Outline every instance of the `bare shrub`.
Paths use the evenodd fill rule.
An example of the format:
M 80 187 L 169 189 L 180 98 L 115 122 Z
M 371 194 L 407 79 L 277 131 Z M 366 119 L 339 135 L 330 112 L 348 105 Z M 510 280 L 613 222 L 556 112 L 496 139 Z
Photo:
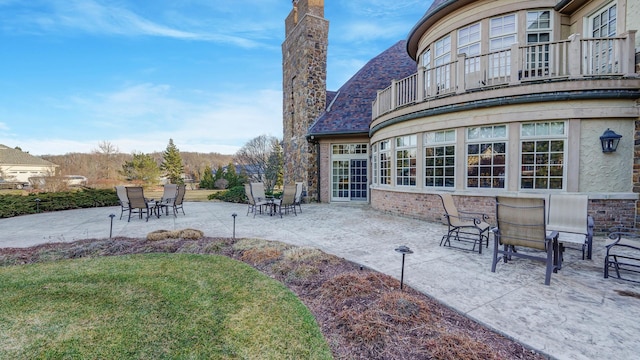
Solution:
M 204 233 L 202 231 L 194 229 L 184 229 L 179 232 L 179 236 L 178 237 L 182 239 L 194 240 L 198 240 L 203 238 L 204 237 Z
M 258 239 L 245 238 L 239 240 L 233 245 L 233 249 L 237 251 L 250 250 L 248 249 L 270 248 L 274 248 L 283 251 L 293 247 L 292 246 L 281 242 Z
M 321 288 L 320 293 L 324 298 L 329 299 L 337 303 L 342 303 L 355 297 L 364 298 L 380 291 L 380 289 L 390 289 L 400 282 L 387 276 L 377 273 L 366 271 L 368 272 L 351 272 L 338 275 L 324 283 Z
M 258 248 L 246 250 L 243 252 L 240 258 L 243 261 L 251 264 L 255 266 L 268 264 L 273 262 L 279 259 L 282 255 L 281 249 L 273 248 L 266 247 L 264 248 Z
M 170 238 L 170 233 L 172 233 L 168 230 L 156 230 L 147 234 L 147 235 L 146 239 L 150 241 L 155 241 L 164 240 Z
M 437 359 L 448 360 L 465 360 L 488 359 L 497 359 L 490 347 L 483 343 L 474 340 L 466 335 L 454 333 L 444 333 L 435 338 L 429 339 L 426 345 L 433 357 Z

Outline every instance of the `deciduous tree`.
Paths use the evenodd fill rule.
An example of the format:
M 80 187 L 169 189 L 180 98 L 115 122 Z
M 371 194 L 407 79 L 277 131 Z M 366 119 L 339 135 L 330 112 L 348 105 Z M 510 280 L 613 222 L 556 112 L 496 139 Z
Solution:
M 263 181 L 266 192 L 271 192 L 276 183 L 277 179 L 266 176 L 267 170 L 269 166 L 269 161 L 276 145 L 279 141 L 275 136 L 261 135 L 251 140 L 247 143 L 236 153 L 235 158 L 238 165 L 242 166 L 247 176 L 256 181 Z

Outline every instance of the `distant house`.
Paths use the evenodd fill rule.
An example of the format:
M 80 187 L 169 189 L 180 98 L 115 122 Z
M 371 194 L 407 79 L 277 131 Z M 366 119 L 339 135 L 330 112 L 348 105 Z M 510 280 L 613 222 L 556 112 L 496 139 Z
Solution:
M 54 176 L 58 165 L 27 153 L 16 149 L 10 148 L 4 145 L 0 144 L 0 178 L 5 182 L 13 182 L 26 184 L 29 183 L 29 178 L 34 177 Z
M 236 175 L 243 175 L 247 177 L 251 181 L 263 181 L 263 175 L 259 166 L 255 165 L 250 165 L 234 164 Z M 222 168 L 224 174 L 226 174 L 228 170 L 228 165 Z M 213 171 L 213 172 L 215 176 L 215 171 Z

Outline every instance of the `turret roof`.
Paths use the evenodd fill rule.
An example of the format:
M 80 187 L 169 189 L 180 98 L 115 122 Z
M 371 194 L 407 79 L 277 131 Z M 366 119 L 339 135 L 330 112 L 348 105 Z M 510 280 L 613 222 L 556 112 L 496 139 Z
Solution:
M 393 80 L 400 80 L 416 72 L 417 67 L 416 62 L 409 57 L 406 51 L 406 42 L 401 40 L 371 60 L 366 64 L 336 92 L 327 92 L 327 108 L 316 120 L 309 130 L 307 136 L 362 134 L 368 134 L 370 123 L 372 119 L 372 103 L 376 98 L 378 90 L 382 90 L 390 86 Z

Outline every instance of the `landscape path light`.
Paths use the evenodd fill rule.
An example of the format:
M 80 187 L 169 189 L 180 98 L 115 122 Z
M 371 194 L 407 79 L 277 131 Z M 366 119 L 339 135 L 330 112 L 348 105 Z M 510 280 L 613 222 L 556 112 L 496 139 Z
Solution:
M 410 254 L 414 253 L 413 252 L 410 248 L 404 245 L 402 245 L 395 249 L 395 251 L 401 253 L 402 255 L 402 264 L 401 275 L 400 288 L 402 291 L 403 287 L 404 268 L 405 260 L 405 255 Z
M 233 221 L 233 238 L 235 241 L 235 228 L 237 213 L 232 213 Z
M 110 219 L 110 232 L 109 239 L 113 238 L 112 237 L 113 221 L 113 220 L 116 215 L 115 214 L 111 214 L 109 215 Z
M 41 201 L 41 199 L 37 198 L 35 199 L 36 205 L 36 213 L 39 213 L 39 205 Z

